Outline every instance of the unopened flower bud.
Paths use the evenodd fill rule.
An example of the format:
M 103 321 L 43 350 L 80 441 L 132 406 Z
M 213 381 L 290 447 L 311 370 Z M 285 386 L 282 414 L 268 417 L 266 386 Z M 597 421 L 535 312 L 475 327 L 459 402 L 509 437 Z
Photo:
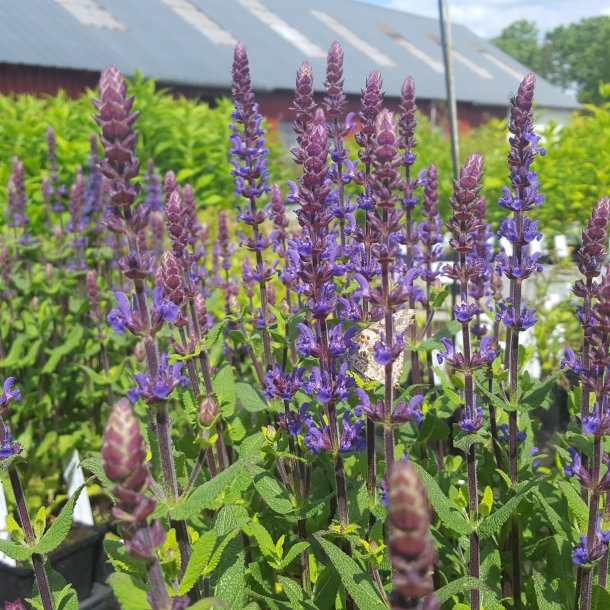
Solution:
M 31 301 L 31 306 L 33 310 L 37 310 L 39 308 L 40 304 L 40 299 L 36 296 L 34 296 Z
M 201 425 L 205 427 L 209 427 L 213 422 L 217 416 L 218 412 L 218 406 L 216 402 L 213 397 L 209 396 L 203 399 L 200 405 L 199 412 L 199 421 Z
M 148 466 L 146 462 L 146 451 L 138 420 L 135 416 L 128 400 L 122 399 L 114 405 L 104 432 L 101 452 L 104 471 L 109 479 L 124 489 L 141 493 L 147 488 L 149 473 Z
M 411 604 L 414 599 L 427 597 L 425 608 L 440 607 L 440 603 L 434 606 L 435 598 L 433 591 L 432 571 L 436 562 L 436 553 L 430 534 L 431 513 L 424 487 L 412 465 L 405 461 L 401 461 L 394 464 L 389 477 L 389 512 L 388 516 L 390 535 L 389 540 L 390 556 L 393 568 L 393 581 L 392 608 L 397 610 L 415 607 Z

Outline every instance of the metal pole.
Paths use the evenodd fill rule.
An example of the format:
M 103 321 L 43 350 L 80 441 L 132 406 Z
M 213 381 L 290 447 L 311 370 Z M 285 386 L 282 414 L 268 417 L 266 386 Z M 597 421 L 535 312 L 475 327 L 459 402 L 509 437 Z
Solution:
M 445 75 L 446 88 L 452 159 L 453 171 L 454 180 L 459 178 L 459 153 L 457 123 L 457 106 L 455 94 L 455 83 L 451 53 L 451 29 L 449 19 L 449 14 L 447 0 L 438 0 L 440 29 Z

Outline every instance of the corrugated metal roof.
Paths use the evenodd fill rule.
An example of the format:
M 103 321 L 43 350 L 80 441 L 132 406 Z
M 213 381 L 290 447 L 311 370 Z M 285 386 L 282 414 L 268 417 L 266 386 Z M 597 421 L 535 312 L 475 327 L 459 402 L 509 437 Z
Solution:
M 127 74 L 133 74 L 136 69 L 167 84 L 180 84 L 215 89 L 229 89 L 233 40 L 243 40 L 248 46 L 254 90 L 293 89 L 296 68 L 306 59 L 313 65 L 318 87 L 322 86 L 325 69 L 325 53 L 333 40 L 341 41 L 345 54 L 345 85 L 347 93 L 359 93 L 367 73 L 376 68 L 382 71 L 387 95 L 397 96 L 405 75 L 412 75 L 421 99 L 444 99 L 445 87 L 437 20 L 348 0 L 54 0 L 2 0 L 0 27 L 0 62 L 101 71 L 108 63 L 115 63 Z M 463 26 L 454 25 L 452 30 L 457 101 L 486 105 L 506 106 L 526 68 Z M 579 106 L 572 98 L 540 77 L 536 97 L 540 107 L 573 108 Z M 94 8 L 101 9 L 106 13 L 98 27 L 79 20 L 81 14 L 96 21 Z

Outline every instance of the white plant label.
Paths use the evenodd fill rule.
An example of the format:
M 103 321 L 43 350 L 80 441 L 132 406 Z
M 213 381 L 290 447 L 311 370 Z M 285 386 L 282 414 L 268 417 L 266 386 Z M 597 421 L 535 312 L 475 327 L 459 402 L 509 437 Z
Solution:
M 7 530 L 6 520 L 8 515 L 7 505 L 2 482 L 0 480 L 0 540 L 11 540 L 11 536 Z M 0 552 L 0 563 L 13 567 L 16 566 L 16 562 L 11 558 L 7 557 L 4 553 Z
M 80 459 L 78 451 L 74 450 L 70 459 L 67 463 L 64 470 L 64 479 L 68 485 L 68 496 L 71 497 L 81 485 L 85 484 L 84 474 L 80 464 Z M 75 506 L 72 519 L 74 523 L 78 523 L 89 526 L 93 526 L 94 522 L 89 497 L 84 489 L 80 494 Z

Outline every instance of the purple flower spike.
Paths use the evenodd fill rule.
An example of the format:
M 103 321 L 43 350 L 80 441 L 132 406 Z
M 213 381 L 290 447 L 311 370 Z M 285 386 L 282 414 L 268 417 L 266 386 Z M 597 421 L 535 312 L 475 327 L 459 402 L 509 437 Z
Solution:
M 472 433 L 476 432 L 482 428 L 484 423 L 483 418 L 483 409 L 479 407 L 475 409 L 475 413 L 473 417 L 469 417 L 465 415 L 459 423 L 459 427 L 466 433 Z
M 4 439 L 0 443 L 0 460 L 6 459 L 18 454 L 21 452 L 21 445 L 15 442 L 13 435 L 10 434 L 7 426 L 4 426 Z
M 588 553 L 587 536 L 580 536 L 580 543 L 573 549 L 572 554 L 572 561 L 575 565 L 580 566 L 585 566 L 588 562 Z
M 425 398 L 421 395 L 416 395 L 407 402 L 401 402 L 397 404 L 392 413 L 391 422 L 396 425 L 401 425 L 407 421 L 414 419 L 419 425 L 423 420 L 423 412 L 420 408 Z
M 302 378 L 306 370 L 302 367 L 295 368 L 290 374 L 284 372 L 280 366 L 276 364 L 274 369 L 267 372 L 265 380 L 265 386 L 264 393 L 267 398 L 277 397 L 286 400 L 291 400 L 302 386 Z
M 117 301 L 117 307 L 112 309 L 108 315 L 107 320 L 112 329 L 120 335 L 123 335 L 126 329 L 128 329 L 132 332 L 141 330 L 139 327 L 134 325 L 134 317 L 135 311 L 132 311 L 131 305 L 127 296 L 124 292 L 116 291 L 114 295 Z
M 0 416 L 2 416 L 7 410 L 10 404 L 14 401 L 20 402 L 21 398 L 21 391 L 13 388 L 15 381 L 15 377 L 9 377 L 4 381 L 3 388 L 3 392 L 0 396 Z
M 180 375 L 183 367 L 183 362 L 179 362 L 173 365 L 168 365 L 167 352 L 163 352 L 161 362 L 155 379 L 153 380 L 149 374 L 136 374 L 134 377 L 138 385 L 130 389 L 128 393 L 129 398 L 134 404 L 141 397 L 149 404 L 161 403 L 168 399 L 175 388 L 179 385 L 187 387 L 189 381 L 187 377 Z
M 499 432 L 498 433 L 498 439 L 500 442 L 507 443 L 509 442 L 508 424 L 503 424 L 498 427 Z M 517 430 L 517 440 L 520 442 L 524 442 L 527 437 L 527 432 Z

